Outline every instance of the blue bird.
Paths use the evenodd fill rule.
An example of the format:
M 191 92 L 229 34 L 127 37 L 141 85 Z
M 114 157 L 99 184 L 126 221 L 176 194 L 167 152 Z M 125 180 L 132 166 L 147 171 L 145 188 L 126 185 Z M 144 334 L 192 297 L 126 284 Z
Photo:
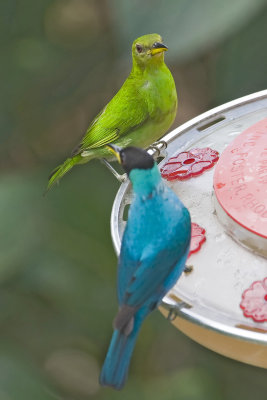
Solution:
M 129 210 L 128 221 L 123 235 L 118 265 L 117 290 L 119 309 L 113 323 L 114 331 L 100 376 L 100 384 L 104 386 L 110 386 L 116 389 L 121 389 L 125 383 L 132 354 L 139 331 L 144 320 L 159 304 L 164 296 L 174 285 L 184 270 L 189 250 L 191 235 L 191 224 L 189 212 L 171 189 L 164 184 L 157 166 L 152 157 L 145 150 L 134 147 L 129 147 L 122 149 L 114 145 L 108 145 L 128 175 L 133 187 L 134 198 Z

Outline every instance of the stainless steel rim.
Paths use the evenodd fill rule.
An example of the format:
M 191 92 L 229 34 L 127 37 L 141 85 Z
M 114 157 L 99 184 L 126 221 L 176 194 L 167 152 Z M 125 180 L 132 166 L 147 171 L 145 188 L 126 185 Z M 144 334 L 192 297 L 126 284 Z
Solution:
M 220 321 L 217 314 L 211 311 L 207 313 L 207 309 L 198 305 L 192 307 L 183 302 L 174 301 L 168 294 L 162 301 L 162 306 L 175 316 L 178 316 L 199 326 L 229 336 L 242 340 L 263 345 L 267 345 L 267 332 L 261 324 L 247 324 L 246 329 L 236 326 L 236 321 L 229 318 L 220 316 Z M 264 90 L 229 102 L 204 113 L 180 126 L 169 133 L 162 138 L 168 145 L 179 136 L 187 131 L 216 121 L 221 115 L 228 116 L 228 122 L 231 117 L 231 111 L 242 107 L 242 114 L 246 114 L 246 104 L 250 106 L 263 101 L 262 106 L 257 108 L 267 107 L 267 90 Z M 123 213 L 125 205 L 130 203 L 130 195 L 127 193 L 130 185 L 129 181 L 125 181 L 120 187 L 115 198 L 111 215 L 111 231 L 112 239 L 115 251 L 118 255 L 120 250 L 122 229 Z M 257 331 L 258 327 L 262 332 Z

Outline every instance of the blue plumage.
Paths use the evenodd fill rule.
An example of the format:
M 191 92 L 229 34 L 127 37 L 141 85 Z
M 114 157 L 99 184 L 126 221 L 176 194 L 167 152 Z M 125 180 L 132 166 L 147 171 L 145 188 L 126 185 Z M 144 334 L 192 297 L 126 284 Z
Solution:
M 127 171 L 127 166 L 133 153 L 130 149 L 144 153 L 148 156 L 143 150 L 134 148 L 127 148 L 120 151 L 122 163 L 128 174 L 133 186 L 134 198 L 129 211 L 128 220 L 122 241 L 118 267 L 118 294 L 119 310 L 114 321 L 114 331 L 110 345 L 100 376 L 100 384 L 121 389 L 126 380 L 131 357 L 140 328 L 147 315 L 156 308 L 164 296 L 176 282 L 184 269 L 189 249 L 191 234 L 191 227 L 190 216 L 188 211 L 171 189 L 166 186 L 162 180 L 157 165 L 152 161 L 150 167 L 138 160 L 137 166 L 133 166 Z

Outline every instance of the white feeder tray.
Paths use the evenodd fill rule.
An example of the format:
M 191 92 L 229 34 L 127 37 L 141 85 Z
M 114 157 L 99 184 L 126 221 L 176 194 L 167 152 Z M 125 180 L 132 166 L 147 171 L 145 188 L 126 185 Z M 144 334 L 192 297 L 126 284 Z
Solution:
M 170 320 L 172 324 L 191 338 L 210 349 L 224 355 L 243 362 L 261 367 L 267 368 L 267 322 L 257 322 L 245 316 L 240 306 L 242 295 L 255 281 L 262 281 L 267 275 L 267 113 L 267 89 L 228 103 L 203 114 L 179 127 L 161 139 L 167 143 L 167 148 L 162 154 L 164 158 L 159 165 L 160 168 L 172 157 L 181 152 L 196 148 L 210 147 L 221 154 L 217 165 L 198 176 L 182 181 L 166 182 L 176 193 L 190 211 L 192 221 L 198 224 L 206 230 L 206 240 L 199 252 L 192 254 L 186 263 L 193 266 L 193 271 L 188 275 L 184 274 L 170 292 L 164 297 L 160 311 Z M 119 254 L 122 234 L 125 226 L 124 214 L 125 208 L 131 201 L 131 187 L 128 181 L 121 185 L 114 202 L 111 218 L 111 232 L 116 253 Z M 252 135 L 255 139 L 256 147 L 252 144 Z

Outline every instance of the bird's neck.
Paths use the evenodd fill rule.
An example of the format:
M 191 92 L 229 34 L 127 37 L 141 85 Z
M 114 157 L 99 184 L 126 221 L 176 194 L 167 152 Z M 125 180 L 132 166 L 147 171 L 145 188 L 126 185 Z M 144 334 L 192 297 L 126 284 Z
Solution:
M 149 62 L 144 64 L 140 63 L 138 63 L 134 58 L 133 60 L 133 64 L 131 74 L 135 75 L 139 75 L 150 74 L 165 67 L 164 58 L 163 54 L 159 54 L 159 56 L 153 56 Z
M 134 169 L 130 171 L 129 177 L 132 183 L 134 193 L 138 196 L 144 198 L 150 197 L 160 189 L 162 185 L 162 179 L 158 168 L 156 162 L 153 167 L 154 168 L 148 169 Z

